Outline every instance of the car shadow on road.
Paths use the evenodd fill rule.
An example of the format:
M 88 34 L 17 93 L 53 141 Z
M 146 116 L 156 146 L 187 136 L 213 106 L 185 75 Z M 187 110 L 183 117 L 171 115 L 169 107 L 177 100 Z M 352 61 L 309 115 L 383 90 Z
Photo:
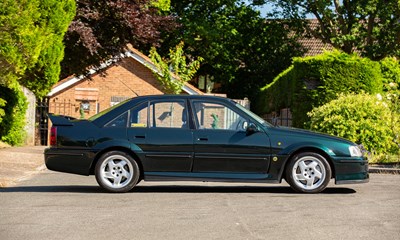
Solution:
M 276 186 L 227 186 L 175 186 L 138 186 L 134 188 L 131 192 L 142 193 L 156 192 L 157 193 L 267 193 L 290 194 L 300 194 L 293 191 L 290 187 Z M 352 194 L 357 192 L 354 189 L 344 188 L 327 188 L 320 194 Z
M 300 193 L 294 192 L 290 187 L 282 186 L 242 186 L 180 186 L 176 185 L 166 186 L 165 185 L 159 186 L 142 186 L 138 185 L 132 190 L 128 194 L 155 193 L 266 193 L 287 194 L 291 194 L 295 195 Z M 30 192 L 45 193 L 55 192 L 76 193 L 107 193 L 106 191 L 98 186 L 66 185 L 60 186 L 17 186 L 5 188 L 0 188 L 0 193 Z M 357 192 L 353 189 L 340 187 L 334 187 L 330 188 L 327 188 L 319 194 L 353 194 Z

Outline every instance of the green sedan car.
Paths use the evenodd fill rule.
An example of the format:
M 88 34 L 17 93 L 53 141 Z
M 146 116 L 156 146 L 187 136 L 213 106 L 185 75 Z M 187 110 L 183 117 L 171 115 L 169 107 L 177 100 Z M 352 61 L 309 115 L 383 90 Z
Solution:
M 333 177 L 336 184 L 369 182 L 368 162 L 356 144 L 343 139 L 323 134 L 297 129 L 286 128 L 273 126 L 231 99 L 211 96 L 165 95 L 155 95 L 132 98 L 100 113 L 87 120 L 77 120 L 63 116 L 49 115 L 52 122 L 50 141 L 50 147 L 45 150 L 45 162 L 48 169 L 63 172 L 85 175 L 95 175 L 98 185 L 111 192 L 128 192 L 141 181 L 202 181 L 280 183 L 285 179 L 295 191 L 305 193 L 317 193 L 324 190 Z

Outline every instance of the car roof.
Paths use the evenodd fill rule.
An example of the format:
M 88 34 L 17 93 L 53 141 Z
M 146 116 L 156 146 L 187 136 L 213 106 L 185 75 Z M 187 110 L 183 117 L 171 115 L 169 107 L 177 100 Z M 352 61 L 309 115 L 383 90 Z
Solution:
M 204 99 L 215 100 L 232 101 L 231 99 L 223 97 L 210 95 L 189 95 L 169 94 L 166 94 L 162 95 L 152 95 L 140 96 L 132 98 L 132 100 L 138 99 L 137 100 L 145 98 L 146 99 L 177 99 L 175 98 L 182 99 Z

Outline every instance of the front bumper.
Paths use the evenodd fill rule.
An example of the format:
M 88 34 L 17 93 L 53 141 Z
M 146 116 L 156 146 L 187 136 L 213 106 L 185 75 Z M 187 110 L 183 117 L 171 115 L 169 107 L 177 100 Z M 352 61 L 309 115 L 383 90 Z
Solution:
M 369 171 L 368 159 L 365 157 L 354 158 L 353 156 L 348 158 L 334 159 L 335 171 L 335 184 L 352 184 L 365 183 L 369 182 L 369 176 L 368 169 Z

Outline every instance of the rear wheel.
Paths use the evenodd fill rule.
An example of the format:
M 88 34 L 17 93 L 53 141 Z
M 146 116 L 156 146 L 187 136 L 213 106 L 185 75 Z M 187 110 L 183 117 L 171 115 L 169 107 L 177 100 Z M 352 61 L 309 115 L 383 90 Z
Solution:
M 286 169 L 286 178 L 288 182 L 293 189 L 298 192 L 309 193 L 318 193 L 324 190 L 328 185 L 332 175 L 330 166 L 327 160 L 322 156 L 316 153 L 310 152 L 303 152 L 295 155 L 291 160 L 289 164 Z
M 95 173 L 96 179 L 99 185 L 105 189 L 111 192 L 116 192 L 120 193 L 129 191 L 138 183 L 140 175 L 140 171 L 137 163 L 131 156 L 124 152 L 118 151 L 110 151 L 101 156 L 96 165 L 95 169 Z

